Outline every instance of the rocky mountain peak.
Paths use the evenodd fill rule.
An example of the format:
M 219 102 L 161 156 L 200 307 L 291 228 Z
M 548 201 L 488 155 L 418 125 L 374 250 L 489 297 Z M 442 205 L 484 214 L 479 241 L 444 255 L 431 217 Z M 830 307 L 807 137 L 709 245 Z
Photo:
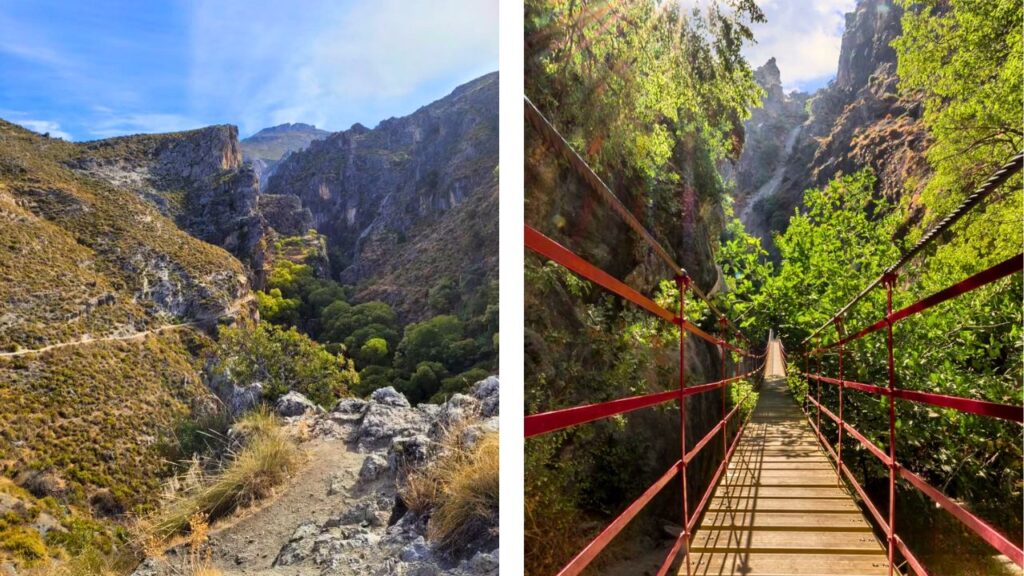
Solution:
M 250 163 L 260 182 L 260 188 L 263 189 L 281 161 L 292 153 L 305 149 L 313 142 L 329 136 L 330 132 L 319 129 L 312 125 L 303 123 L 287 123 L 263 129 L 240 142 L 240 146 L 244 154 L 244 159 Z
M 305 132 L 309 133 L 328 134 L 329 132 L 319 129 L 314 125 L 298 122 L 300 123 L 286 123 L 262 129 L 248 138 L 248 140 L 269 136 L 277 134 L 294 132 L 299 133 Z
M 880 65 L 896 62 L 896 54 L 890 43 L 900 34 L 902 10 L 893 4 L 892 0 L 860 0 L 853 12 L 846 14 L 846 26 L 842 41 L 835 84 L 838 88 L 856 91 L 866 85 L 870 77 Z
M 771 57 L 765 64 L 757 68 L 754 72 L 754 79 L 766 92 L 769 98 L 777 98 L 781 99 L 783 93 L 781 79 L 781 73 L 777 65 L 775 57 Z

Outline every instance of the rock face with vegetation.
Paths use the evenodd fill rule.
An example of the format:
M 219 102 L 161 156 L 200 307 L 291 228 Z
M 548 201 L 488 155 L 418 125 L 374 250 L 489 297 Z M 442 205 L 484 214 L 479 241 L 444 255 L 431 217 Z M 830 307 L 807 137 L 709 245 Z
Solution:
M 497 230 L 498 76 L 495 72 L 457 88 L 452 94 L 403 118 L 385 120 L 372 130 L 359 125 L 311 143 L 307 149 L 293 153 L 279 164 L 265 187 L 268 194 L 296 196 L 312 215 L 314 227 L 328 239 L 333 269 L 343 283 L 356 285 L 360 300 L 383 300 L 394 306 L 405 320 L 418 320 L 431 311 L 427 304 L 430 289 L 441 279 L 453 280 L 462 294 L 470 294 L 497 277 Z
M 767 229 L 762 229 L 766 222 L 763 214 L 754 206 L 765 199 L 775 196 L 782 187 L 789 158 L 793 154 L 809 114 L 806 107 L 809 96 L 805 93 L 794 91 L 786 95 L 782 87 L 780 71 L 773 57 L 754 72 L 755 79 L 765 94 L 760 106 L 751 110 L 751 117 L 744 123 L 745 137 L 743 149 L 735 166 L 728 163 L 723 164 L 727 176 L 731 176 L 735 202 L 735 210 L 748 231 L 762 237 L 768 237 L 768 230 L 783 228 L 790 214 L 785 212 L 776 213 L 774 222 L 767 220 Z
M 265 188 L 267 182 L 282 160 L 292 153 L 302 150 L 309 146 L 311 142 L 325 138 L 331 133 L 327 131 L 318 129 L 314 126 L 302 123 L 288 123 L 263 129 L 240 142 L 244 160 L 250 162 L 260 181 L 261 189 Z
M 736 167 L 736 192 L 744 225 L 776 255 L 771 234 L 785 229 L 794 209 L 800 207 L 805 189 L 823 186 L 839 174 L 848 175 L 866 166 L 875 170 L 880 194 L 891 199 L 916 195 L 928 170 L 923 154 L 928 139 L 921 120 L 922 106 L 917 98 L 899 93 L 896 69 L 896 53 L 890 43 L 900 35 L 903 9 L 891 0 L 860 0 L 854 12 L 848 13 L 835 80 L 809 97 L 803 123 L 794 122 L 800 115 L 778 117 L 777 125 L 767 124 L 770 131 L 781 129 L 787 134 L 783 139 L 768 140 L 762 118 L 772 116 L 778 100 L 771 87 L 777 81 L 778 71 L 772 60 L 762 68 L 767 95 L 763 109 L 755 110 L 746 125 L 748 143 Z M 781 147 L 783 154 L 765 154 L 765 140 L 768 148 Z M 804 95 L 791 95 L 794 101 L 805 100 Z
M 78 153 L 64 161 L 67 166 L 88 177 L 103 180 L 116 187 L 134 192 L 157 207 L 161 213 L 197 238 L 224 248 L 257 270 L 261 269 L 264 256 L 263 238 L 265 230 L 257 211 L 258 178 L 252 167 L 244 163 L 235 126 L 223 125 L 178 133 L 128 136 L 86 143 L 76 147 Z

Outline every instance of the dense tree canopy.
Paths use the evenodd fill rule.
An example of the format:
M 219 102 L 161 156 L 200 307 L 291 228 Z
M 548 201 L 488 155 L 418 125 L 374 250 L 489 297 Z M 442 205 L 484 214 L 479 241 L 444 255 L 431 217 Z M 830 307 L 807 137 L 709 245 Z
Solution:
M 932 139 L 927 158 L 936 172 L 927 185 L 924 201 L 929 213 L 929 222 L 951 210 L 970 190 L 971 186 L 986 177 L 997 167 L 1024 148 L 1024 128 L 1021 111 L 1024 107 L 1024 4 L 1017 0 L 899 0 L 906 10 L 902 21 L 903 33 L 893 44 L 897 51 L 900 86 L 905 92 L 922 95 L 925 105 L 924 119 Z

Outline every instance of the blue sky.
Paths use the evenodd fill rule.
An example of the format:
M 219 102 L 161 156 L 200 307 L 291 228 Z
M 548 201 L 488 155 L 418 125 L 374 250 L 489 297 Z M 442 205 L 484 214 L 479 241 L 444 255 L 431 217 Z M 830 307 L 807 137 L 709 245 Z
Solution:
M 38 131 L 75 140 L 86 140 L 133 133 L 174 131 L 222 123 L 238 124 L 243 138 L 259 129 L 286 122 L 307 122 L 329 130 L 343 130 L 357 121 L 371 127 L 387 117 L 404 115 L 449 93 L 455 86 L 498 68 L 497 0 L 216 0 L 114 1 L 0 0 L 0 116 Z
M 837 68 L 842 36 L 845 26 L 845 13 L 854 11 L 856 0 L 758 0 L 758 4 L 765 14 L 767 22 L 752 26 L 757 43 L 746 47 L 743 52 L 753 68 L 759 67 L 772 57 L 776 58 L 784 89 L 788 91 L 795 89 L 811 92 L 823 86 L 835 77 Z

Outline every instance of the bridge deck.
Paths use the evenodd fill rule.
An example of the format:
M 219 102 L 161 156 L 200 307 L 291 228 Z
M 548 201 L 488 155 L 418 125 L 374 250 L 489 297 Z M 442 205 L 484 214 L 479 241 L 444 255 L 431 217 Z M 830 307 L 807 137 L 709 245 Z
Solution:
M 718 487 L 691 544 L 691 566 L 695 575 L 884 575 L 888 573 L 885 552 L 851 495 L 837 479 L 835 470 L 817 442 L 801 411 L 786 388 L 781 350 L 774 341 L 766 363 L 766 379 L 753 415 L 722 482 Z M 685 563 L 679 573 L 686 574 Z

